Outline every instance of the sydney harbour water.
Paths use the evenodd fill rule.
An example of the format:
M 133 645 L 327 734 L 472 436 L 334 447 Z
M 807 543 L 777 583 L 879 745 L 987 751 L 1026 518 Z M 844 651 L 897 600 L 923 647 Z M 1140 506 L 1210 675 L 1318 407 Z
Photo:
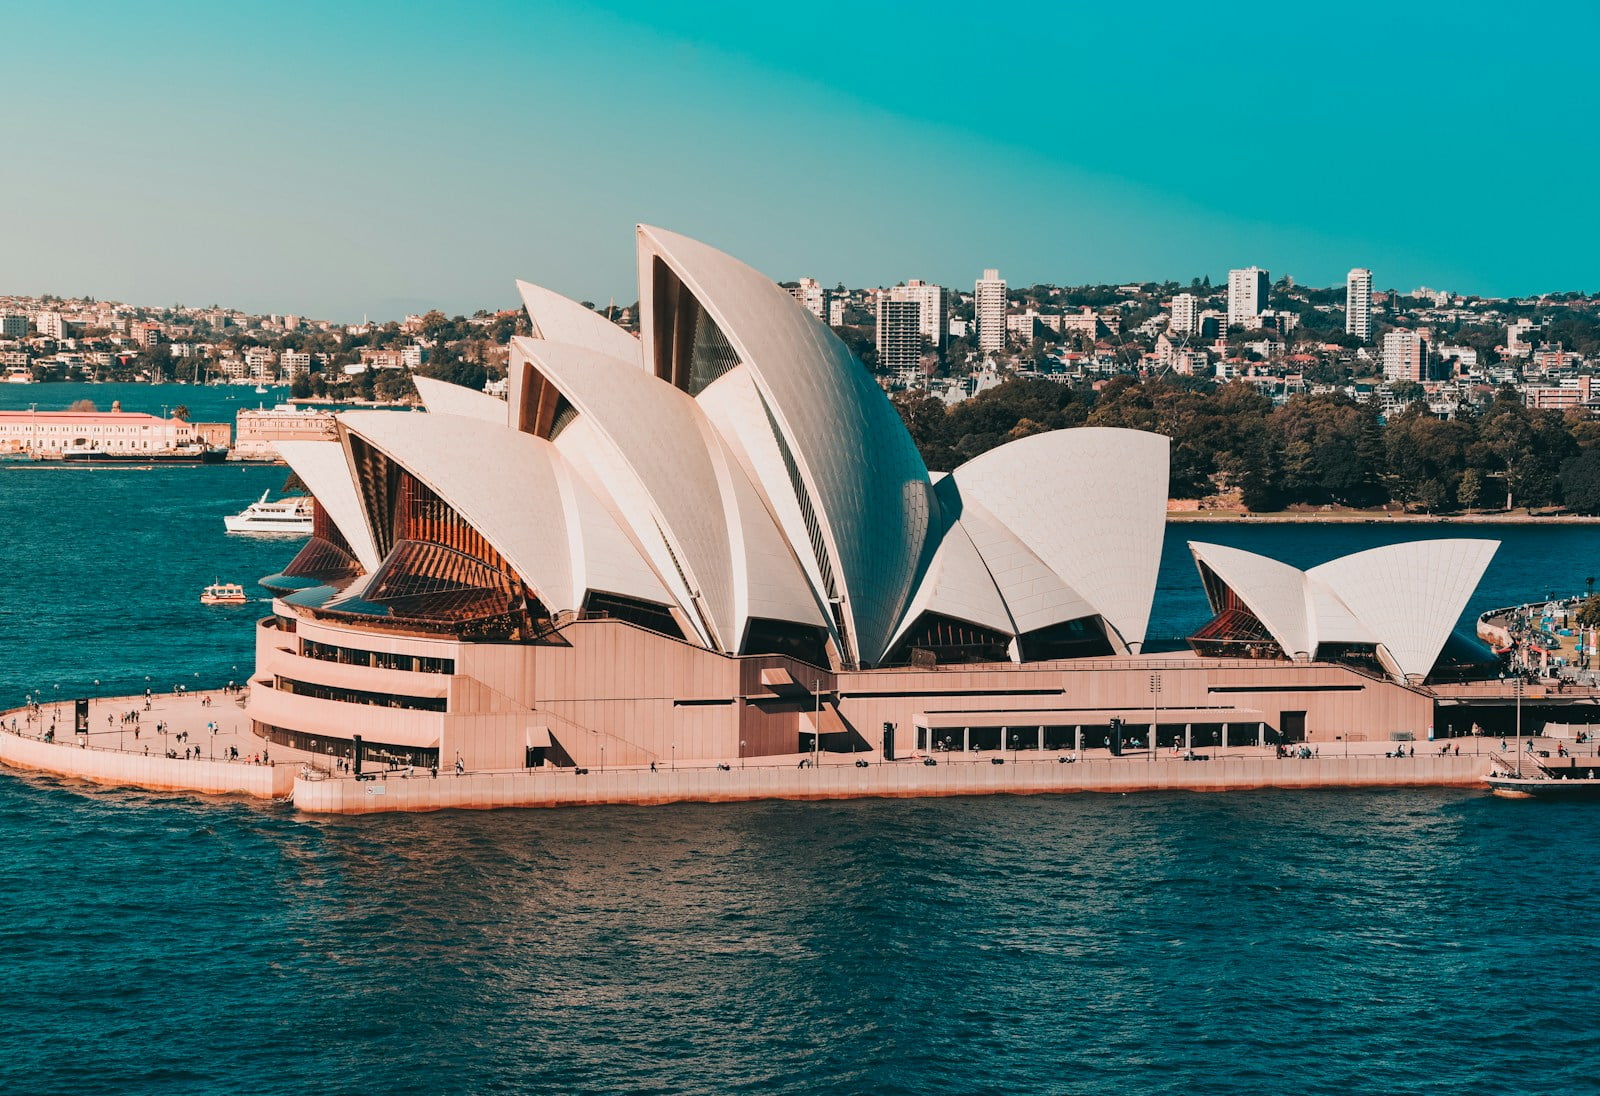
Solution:
M 1591 1092 L 1598 816 L 1581 806 L 1509 803 L 1455 790 L 1039 797 L 312 818 L 246 802 L 71 787 L 51 780 L 0 774 L 0 1089 L 9 1092 L 1244 1092 Z M 243 678 L 261 605 L 236 610 L 199 607 L 198 589 L 214 579 L 249 583 L 285 563 L 297 544 L 225 536 L 220 518 L 284 482 L 283 468 L 68 469 L 0 466 L 0 701 L 125 692 Z M 1600 561 L 1600 527 L 1254 526 L 1243 523 L 1169 530 L 1152 634 L 1179 637 L 1207 615 L 1185 540 L 1219 540 L 1305 565 L 1402 537 L 1483 534 L 1504 543 L 1469 612 L 1558 590 L 1579 590 Z M 80 396 L 141 411 L 184 402 L 195 419 L 223 419 L 258 398 L 241 389 L 0 386 L 0 407 L 60 407 Z

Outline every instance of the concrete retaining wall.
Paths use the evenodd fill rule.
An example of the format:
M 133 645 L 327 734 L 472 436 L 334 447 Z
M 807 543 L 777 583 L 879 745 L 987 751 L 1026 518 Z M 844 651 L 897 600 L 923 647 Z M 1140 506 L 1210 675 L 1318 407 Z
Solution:
M 262 765 L 206 760 L 189 760 L 81 747 L 72 741 L 47 742 L 6 732 L 0 733 L 0 764 L 19 769 L 49 773 L 104 785 L 136 787 L 153 790 L 191 791 L 212 794 L 240 794 L 266 799 L 286 797 L 292 789 L 298 765 Z
M 298 810 L 345 814 L 461 808 L 544 807 L 598 804 L 650 804 L 781 799 L 819 800 L 849 798 L 1170 790 L 1217 791 L 1265 788 L 1412 786 L 1482 787 L 1489 768 L 1485 758 L 1470 756 L 1420 756 L 1401 760 L 1373 757 L 1284 760 L 1268 758 L 1226 758 L 1208 762 L 1105 760 L 1060 764 L 1053 759 L 1002 764 L 958 762 L 927 766 L 915 761 L 867 766 L 827 765 L 815 769 L 775 768 L 590 771 L 586 776 L 563 770 L 526 773 L 379 779 L 295 779 L 292 796 Z

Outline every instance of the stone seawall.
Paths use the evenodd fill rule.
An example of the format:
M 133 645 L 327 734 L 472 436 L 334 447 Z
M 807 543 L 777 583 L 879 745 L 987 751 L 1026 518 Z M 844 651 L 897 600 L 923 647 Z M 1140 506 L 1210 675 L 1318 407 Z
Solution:
M 418 776 L 357 781 L 352 778 L 297 778 L 293 788 L 294 805 L 305 812 L 350 814 L 451 809 L 742 801 L 762 799 L 816 800 L 854 798 L 1173 790 L 1220 791 L 1267 788 L 1421 786 L 1484 787 L 1489 764 L 1484 756 L 1431 756 L 1400 759 L 1360 757 L 1301 760 L 1229 757 L 1205 762 L 1118 760 L 1091 760 L 1062 765 L 1053 758 L 999 764 L 958 761 L 927 766 L 916 760 L 856 767 L 834 763 L 810 769 L 762 767 L 711 769 L 589 771 L 585 776 L 566 770 L 524 773 Z
M 298 765 L 260 765 L 210 760 L 190 760 L 79 746 L 72 735 L 52 743 L 8 732 L 0 732 L 0 764 L 16 769 L 47 773 L 102 785 L 136 787 L 149 790 L 198 792 L 208 794 L 240 794 L 263 799 L 284 798 L 291 793 Z

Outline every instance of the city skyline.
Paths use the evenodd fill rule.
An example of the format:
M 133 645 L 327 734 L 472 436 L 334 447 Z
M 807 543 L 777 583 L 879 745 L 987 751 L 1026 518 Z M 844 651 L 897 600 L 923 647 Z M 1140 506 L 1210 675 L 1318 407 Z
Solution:
M 908 25 L 890 12 L 857 11 L 805 23 L 780 12 L 613 4 L 579 13 L 465 4 L 445 23 L 380 7 L 215 9 L 173 3 L 131 11 L 86 3 L 13 13 L 3 85 L 30 132 L 0 184 L 14 219 L 0 266 L 0 291 L 203 303 L 349 319 L 515 305 L 513 278 L 527 277 L 601 303 L 628 293 L 630 256 L 587 246 L 641 220 L 718 238 L 781 278 L 886 286 L 913 276 L 956 288 L 997 266 L 1012 285 L 1218 279 L 1249 264 L 1332 287 L 1356 264 L 1378 272 L 1375 288 L 1437 287 L 1490 297 L 1600 288 L 1587 258 L 1600 236 L 1583 191 L 1595 154 L 1581 145 L 1555 152 L 1564 171 L 1528 171 L 1534 151 L 1465 155 L 1528 128 L 1580 131 L 1596 97 L 1578 60 L 1504 48 L 1516 26 L 1487 5 L 1452 20 L 1393 13 L 1379 32 L 1264 6 L 1233 20 L 1174 5 L 1143 13 L 1096 11 L 990 27 L 950 5 Z M 1371 144 L 1413 144 L 1414 179 L 1373 178 Z M 1242 78 L 1257 83 L 1249 122 L 1216 139 L 1228 86 Z M 1370 120 L 1370 140 L 1352 150 L 1319 145 L 1314 136 L 1351 117 Z M 1600 17 L 1574 5 L 1554 14 L 1580 38 Z M 55 78 L 55 48 L 70 26 L 74 80 Z M 1005 51 L 1000 72 L 977 62 Z

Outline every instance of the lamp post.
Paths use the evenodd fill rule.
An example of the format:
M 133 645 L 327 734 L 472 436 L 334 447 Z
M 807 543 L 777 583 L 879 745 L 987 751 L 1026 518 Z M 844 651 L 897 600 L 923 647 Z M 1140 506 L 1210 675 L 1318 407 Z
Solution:
M 741 770 L 745 769 L 745 749 L 747 744 L 746 740 L 742 739 L 740 741 L 740 754 Z
M 1152 672 L 1149 676 L 1149 688 L 1152 695 L 1152 718 L 1151 733 L 1149 745 L 1149 761 L 1153 762 L 1157 747 L 1157 739 L 1159 723 L 1159 700 L 1162 684 L 1160 672 Z
M 1517 767 L 1517 775 L 1520 780 L 1522 776 L 1522 765 L 1521 702 L 1524 684 L 1524 678 L 1519 673 L 1515 682 L 1515 694 L 1516 698 L 1515 713 L 1515 726 L 1518 758 Z
M 820 690 L 820 678 L 815 678 L 813 691 L 815 700 L 815 716 L 813 730 L 812 766 L 814 770 L 819 762 L 821 729 L 820 718 L 821 695 Z
M 1515 747 L 1517 758 L 1516 775 L 1520 780 L 1522 773 L 1521 701 L 1523 692 L 1524 679 L 1519 671 L 1513 679 L 1513 688 L 1515 699 Z M 1503 681 L 1505 676 L 1503 671 L 1500 676 Z

